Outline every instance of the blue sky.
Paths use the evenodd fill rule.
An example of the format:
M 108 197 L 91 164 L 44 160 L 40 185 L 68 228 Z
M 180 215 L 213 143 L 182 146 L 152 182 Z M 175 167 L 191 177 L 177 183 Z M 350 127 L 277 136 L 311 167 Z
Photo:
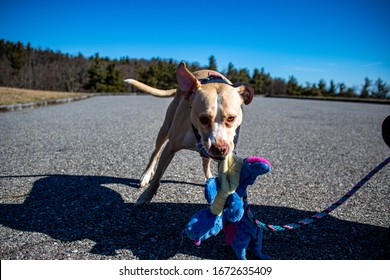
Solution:
M 365 77 L 375 80 L 380 77 L 390 84 L 390 1 L 378 0 L 359 0 L 351 1 L 337 0 L 317 1 L 313 0 L 235 1 L 136 1 L 128 0 L 94 1 L 0 0 L 0 38 L 12 41 L 30 42 L 33 47 L 47 48 L 77 55 L 80 51 L 85 57 L 98 53 L 102 56 L 117 58 L 128 56 L 132 58 L 171 58 L 180 61 L 198 62 L 202 65 L 208 65 L 208 56 L 213 55 L 217 58 L 218 70 L 225 70 L 230 61 L 237 68 L 247 68 L 251 71 L 255 68 L 263 68 L 274 77 L 287 78 L 293 74 L 300 83 L 317 82 L 322 78 L 328 82 L 332 79 L 336 82 L 344 82 L 349 86 L 361 86 Z

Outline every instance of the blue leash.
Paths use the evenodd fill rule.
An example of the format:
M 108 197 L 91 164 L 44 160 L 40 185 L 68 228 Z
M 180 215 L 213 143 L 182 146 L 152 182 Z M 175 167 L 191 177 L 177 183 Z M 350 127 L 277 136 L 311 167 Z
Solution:
M 263 229 L 267 231 L 280 232 L 278 231 L 292 230 L 296 229 L 302 226 L 308 225 L 326 216 L 330 213 L 336 209 L 346 201 L 353 195 L 369 180 L 390 162 L 390 156 L 377 166 L 370 172 L 349 191 L 342 197 L 336 202 L 324 210 L 308 218 L 301 220 L 296 223 L 287 224 L 282 226 L 276 225 L 266 224 L 255 219 L 254 218 L 255 223 Z M 247 213 L 250 215 L 252 213 Z

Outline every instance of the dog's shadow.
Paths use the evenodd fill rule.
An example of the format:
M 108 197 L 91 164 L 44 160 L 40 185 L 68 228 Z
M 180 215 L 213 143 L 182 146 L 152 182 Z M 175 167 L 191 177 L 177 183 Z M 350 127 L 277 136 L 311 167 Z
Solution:
M 208 206 L 204 204 L 153 203 L 144 207 L 125 202 L 119 193 L 105 186 L 109 184 L 121 184 L 136 188 L 138 184 L 138 180 L 98 176 L 47 175 L 36 180 L 31 191 L 22 204 L 0 204 L 0 223 L 4 226 L 17 230 L 44 233 L 58 240 L 66 242 L 89 239 L 97 243 L 90 249 L 91 253 L 103 255 L 117 255 L 119 249 L 131 250 L 133 255 L 140 259 L 167 259 L 180 254 L 192 255 L 197 258 L 214 259 L 236 259 L 235 255 L 229 246 L 223 246 L 224 238 L 221 234 L 206 241 L 198 248 L 187 238 L 182 239 L 181 232 L 192 214 Z M 275 259 L 389 259 L 389 232 L 387 228 L 352 222 L 344 221 L 330 216 L 310 226 L 293 231 L 278 233 L 264 232 L 264 247 L 263 252 Z M 274 223 L 293 222 L 312 215 L 313 213 L 289 208 L 265 206 L 251 206 L 254 213 L 264 221 Z M 178 185 L 182 184 L 197 185 L 178 181 Z M 0 177 L 1 180 L 12 177 Z

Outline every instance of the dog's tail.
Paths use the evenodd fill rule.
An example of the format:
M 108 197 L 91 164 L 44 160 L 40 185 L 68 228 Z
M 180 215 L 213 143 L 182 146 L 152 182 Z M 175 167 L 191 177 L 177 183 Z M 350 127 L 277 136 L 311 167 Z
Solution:
M 129 84 L 146 93 L 148 93 L 154 96 L 161 97 L 168 97 L 172 96 L 176 93 L 176 89 L 163 90 L 155 88 L 154 88 L 136 80 L 132 79 L 127 79 L 123 81 Z

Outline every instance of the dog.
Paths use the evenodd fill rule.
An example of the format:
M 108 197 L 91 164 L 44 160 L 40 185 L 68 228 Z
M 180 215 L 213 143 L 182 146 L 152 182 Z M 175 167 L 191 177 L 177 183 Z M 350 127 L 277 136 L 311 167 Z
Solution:
M 154 88 L 133 79 L 127 79 L 125 82 L 151 95 L 161 97 L 174 96 L 173 100 L 168 107 L 163 124 L 159 131 L 155 144 L 155 149 L 152 154 L 146 169 L 140 179 L 140 187 L 144 188 L 149 185 L 139 197 L 135 203 L 140 205 L 149 203 L 158 190 L 162 176 L 177 151 L 184 149 L 197 151 L 201 154 L 204 174 L 206 180 L 212 177 L 210 169 L 210 160 L 219 161 L 225 156 L 234 151 L 235 144 L 243 117 L 242 106 L 250 104 L 254 95 L 254 90 L 249 84 L 241 83 L 233 83 L 220 73 L 210 70 L 201 70 L 191 73 L 187 68 L 185 63 L 181 62 L 177 67 L 176 76 L 178 85 L 178 89 L 162 90 Z M 156 172 L 154 169 L 157 163 Z

